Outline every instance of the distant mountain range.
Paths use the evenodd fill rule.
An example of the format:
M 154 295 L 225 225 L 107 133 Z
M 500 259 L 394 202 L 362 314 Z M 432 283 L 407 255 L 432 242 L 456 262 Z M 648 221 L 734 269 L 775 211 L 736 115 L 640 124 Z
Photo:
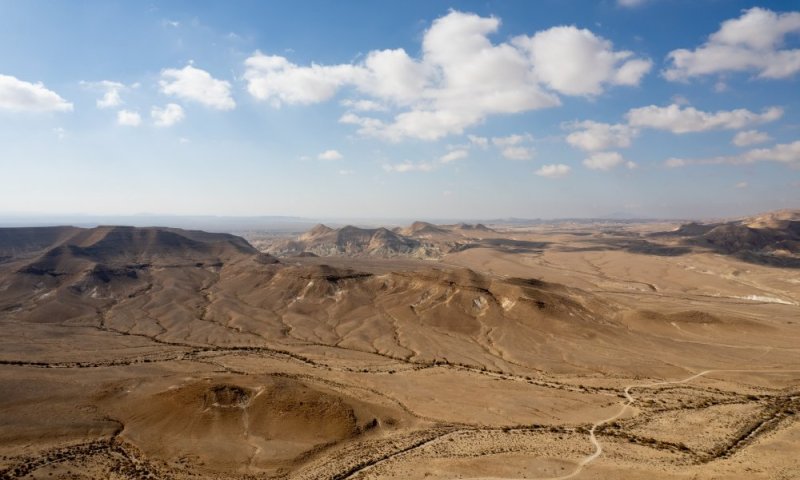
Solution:
M 471 247 L 486 234 L 495 233 L 491 229 L 481 224 L 434 225 L 426 222 L 415 222 L 405 228 L 362 228 L 350 225 L 339 228 L 332 228 L 322 224 L 317 225 L 297 238 L 290 240 L 278 240 L 268 247 L 265 251 L 278 255 L 297 255 L 310 253 L 322 256 L 340 255 L 351 256 L 363 255 L 388 257 L 395 256 L 407 256 L 421 258 L 436 258 L 448 253 Z

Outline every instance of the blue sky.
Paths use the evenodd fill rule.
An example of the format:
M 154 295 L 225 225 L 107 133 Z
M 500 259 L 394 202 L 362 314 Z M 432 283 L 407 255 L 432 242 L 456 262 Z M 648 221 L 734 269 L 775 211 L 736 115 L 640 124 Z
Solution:
M 800 12 L 796 2 L 685 1 L 681 0 L 417 2 L 25 2 L 0 0 L 0 169 L 4 172 L 0 200 L 0 215 L 33 213 L 275 215 L 348 218 L 460 218 L 600 216 L 620 211 L 634 216 L 691 217 L 738 215 L 800 206 Z

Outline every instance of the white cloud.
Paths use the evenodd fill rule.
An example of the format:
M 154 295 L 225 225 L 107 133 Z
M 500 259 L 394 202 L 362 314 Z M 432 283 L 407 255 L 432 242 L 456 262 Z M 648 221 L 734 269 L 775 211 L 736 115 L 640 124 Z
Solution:
M 125 85 L 119 82 L 106 80 L 94 82 L 81 81 L 80 84 L 85 87 L 92 90 L 98 90 L 103 92 L 102 97 L 96 100 L 96 107 L 102 109 L 118 107 L 124 103 L 119 93 L 127 88 Z
M 395 116 L 393 123 L 387 124 L 379 121 L 372 124 L 380 127 L 376 130 L 359 130 L 360 134 L 365 132 L 371 136 L 376 136 L 391 141 L 399 141 L 405 138 L 415 138 L 425 140 L 437 140 L 451 134 L 461 134 L 468 127 L 480 122 L 485 117 L 480 113 L 445 109 L 423 110 L 409 110 Z M 366 119 L 371 121 L 376 119 Z
M 796 141 L 788 144 L 777 144 L 770 148 L 753 149 L 741 155 L 727 158 L 725 163 L 752 163 L 762 161 L 768 161 L 788 164 L 796 167 L 800 167 L 800 141 Z
M 609 124 L 590 121 L 574 122 L 565 125 L 565 127 L 575 130 L 566 137 L 566 141 L 571 145 L 585 151 L 595 151 L 606 150 L 614 148 L 626 148 L 630 146 L 632 138 L 638 133 L 636 129 L 624 124 Z
M 651 68 L 652 64 L 650 60 L 634 58 L 631 51 L 614 51 L 611 42 L 598 36 L 586 29 L 579 29 L 573 26 L 560 26 L 536 33 L 533 37 L 521 36 L 514 39 L 513 43 L 528 52 L 537 77 L 554 90 L 567 95 L 599 95 L 607 85 L 638 85 L 641 79 Z
M 67 137 L 67 133 L 65 129 L 62 127 L 55 127 L 57 128 L 53 128 L 53 131 L 56 135 L 59 140 L 63 140 Z
M 686 160 L 678 158 L 673 157 L 666 160 L 665 159 L 664 165 L 669 168 L 677 168 L 685 166 L 687 164 Z
M 785 78 L 800 71 L 800 49 L 780 49 L 787 34 L 800 32 L 800 12 L 776 13 L 767 9 L 755 7 L 744 12 L 740 17 L 723 22 L 719 30 L 711 35 L 705 43 L 694 50 L 680 49 L 669 52 L 668 57 L 672 64 L 663 74 L 669 80 L 685 80 L 691 77 L 736 71 L 754 71 L 762 78 Z
M 185 100 L 197 102 L 209 107 L 222 110 L 230 110 L 235 108 L 236 104 L 231 95 L 231 83 L 213 78 L 209 72 L 195 67 L 190 64 L 181 69 L 167 69 L 162 71 L 159 83 L 162 93 L 175 96 Z
M 735 184 L 735 188 L 740 189 L 744 189 L 748 187 L 748 182 L 744 181 L 743 181 Z
M 40 82 L 32 83 L 20 80 L 12 76 L 0 74 L 0 110 L 5 110 L 17 112 L 64 112 L 73 110 L 73 104 L 65 100 L 53 91 L 48 89 Z
M 534 155 L 534 151 L 532 148 L 521 146 L 521 144 L 534 140 L 531 135 L 526 133 L 527 134 L 514 134 L 503 137 L 491 137 L 491 144 L 500 149 L 503 157 L 513 160 L 527 160 L 532 159 Z
M 186 117 L 183 109 L 180 105 L 173 103 L 169 103 L 163 108 L 153 106 L 151 110 L 151 116 L 153 119 L 155 125 L 161 127 L 168 127 L 180 122 Z
M 671 97 L 672 102 L 675 104 L 683 106 L 684 105 L 690 105 L 691 103 L 684 95 L 676 94 Z
M 418 163 L 404 162 L 397 164 L 387 164 L 383 165 L 384 170 L 388 172 L 400 173 L 417 172 L 428 172 L 432 171 L 435 167 L 430 163 L 422 162 Z
M 617 4 L 621 7 L 632 8 L 640 6 L 644 4 L 648 0 L 617 0 Z
M 134 111 L 126 110 L 120 110 L 117 114 L 117 122 L 119 125 L 136 127 L 141 124 L 141 117 L 139 113 Z
M 355 174 L 355 171 L 350 169 L 342 169 L 338 171 L 339 175 L 345 176 L 347 175 L 351 175 Z
M 503 157 L 513 160 L 528 160 L 532 159 L 534 155 L 534 151 L 530 148 L 518 146 L 510 146 L 502 149 L 502 153 Z
M 421 98 L 422 93 L 431 81 L 429 67 L 413 59 L 402 49 L 373 51 L 368 54 L 363 64 L 364 76 L 357 79 L 358 86 L 361 91 L 375 97 L 384 99 L 401 104 L 408 104 Z
M 370 100 L 364 99 L 358 100 L 346 99 L 341 102 L 341 105 L 349 108 L 355 111 L 367 112 L 368 111 L 383 111 L 387 110 L 387 107 L 381 103 Z
M 484 149 L 488 148 L 489 144 L 489 138 L 473 135 L 468 135 L 467 137 L 471 144 L 480 148 Z
M 732 141 L 734 145 L 742 147 L 769 141 L 771 138 L 768 134 L 755 130 L 740 131 L 735 135 Z
M 359 68 L 352 65 L 323 66 L 314 64 L 308 67 L 301 67 L 289 62 L 286 58 L 276 55 L 266 55 L 258 51 L 245 60 L 246 71 L 244 77 L 248 83 L 248 90 L 251 95 L 259 100 L 269 101 L 273 106 L 278 107 L 283 103 L 292 104 L 307 104 L 318 103 L 329 99 L 334 96 L 340 87 L 354 82 L 355 77 L 362 74 Z
M 536 175 L 544 177 L 553 178 L 561 178 L 567 176 L 571 172 L 571 168 L 567 165 L 561 164 L 549 164 L 543 166 L 534 172 Z
M 119 90 L 113 89 L 106 92 L 103 97 L 97 100 L 96 104 L 98 108 L 111 108 L 120 106 L 123 102 L 119 93 Z
M 364 117 L 348 111 L 339 118 L 339 123 L 355 125 L 359 126 L 358 133 L 369 136 L 375 136 L 379 135 L 380 130 L 385 127 L 385 123 L 380 120 L 368 117 Z
M 457 149 L 451 151 L 439 158 L 440 163 L 450 163 L 466 158 L 468 155 L 468 151 L 464 149 Z
M 631 170 L 638 168 L 638 164 L 632 161 L 627 161 L 625 165 L 627 166 L 625 167 Z
M 492 144 L 498 147 L 506 147 L 519 145 L 521 143 L 532 140 L 531 134 L 514 134 L 509 136 L 501 137 L 491 137 Z
M 626 116 L 630 125 L 637 127 L 644 127 L 670 131 L 679 134 L 719 129 L 739 129 L 750 125 L 771 122 L 780 118 L 783 114 L 783 110 L 777 106 L 766 109 L 760 114 L 744 109 L 739 109 L 728 111 L 720 111 L 712 113 L 701 111 L 691 107 L 682 108 L 678 105 L 672 104 L 666 107 L 660 107 L 653 105 L 629 110 Z
M 624 163 L 625 161 L 621 154 L 617 152 L 598 152 L 585 159 L 583 163 L 587 168 L 595 170 L 609 170 Z
M 344 156 L 336 150 L 330 149 L 319 154 L 317 157 L 319 160 L 330 161 L 341 160 Z
M 670 158 L 664 164 L 669 167 L 677 167 L 695 164 L 732 164 L 736 165 L 745 164 L 750 164 L 758 162 L 773 162 L 786 164 L 793 168 L 800 168 L 800 141 L 796 141 L 788 144 L 777 144 L 769 148 L 752 149 L 740 154 L 728 156 L 721 156 L 703 159 L 688 159 Z
M 367 98 L 344 101 L 342 105 L 352 110 L 341 116 L 340 123 L 357 125 L 359 134 L 395 141 L 411 138 L 433 140 L 454 134 L 461 134 L 468 128 L 482 122 L 491 115 L 519 113 L 561 105 L 556 93 L 546 91 L 545 84 L 557 92 L 570 95 L 597 95 L 608 85 L 635 85 L 650 68 L 650 61 L 632 58 L 631 52 L 614 52 L 610 42 L 589 32 L 571 27 L 558 27 L 530 37 L 517 37 L 511 42 L 494 43 L 488 38 L 500 28 L 499 18 L 452 11 L 435 20 L 423 36 L 421 57 L 412 59 L 403 49 L 371 51 L 359 63 L 327 65 L 312 63 L 306 66 L 294 64 L 284 57 L 256 52 L 245 60 L 247 88 L 251 95 L 276 107 L 286 104 L 307 105 L 331 100 L 341 89 L 348 88 Z M 389 119 L 361 115 L 353 112 L 379 111 L 379 106 L 394 109 Z M 548 53 L 549 47 L 560 49 L 555 56 Z

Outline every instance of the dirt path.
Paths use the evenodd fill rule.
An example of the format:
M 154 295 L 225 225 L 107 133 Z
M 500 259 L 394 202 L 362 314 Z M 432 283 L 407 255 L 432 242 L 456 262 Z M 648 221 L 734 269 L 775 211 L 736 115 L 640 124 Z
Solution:
M 789 373 L 800 372 L 800 370 L 773 370 L 719 369 L 717 370 L 706 370 L 683 379 L 672 381 L 666 381 L 643 384 L 632 384 L 625 387 L 623 391 L 626 400 L 617 413 L 611 417 L 597 421 L 592 426 L 589 432 L 589 437 L 590 441 L 595 448 L 595 451 L 581 460 L 574 471 L 566 475 L 557 477 L 551 477 L 545 480 L 564 480 L 576 477 L 582 472 L 585 467 L 602 455 L 603 451 L 602 445 L 595 435 L 596 429 L 603 425 L 614 421 L 626 413 L 629 408 L 636 400 L 630 393 L 631 389 L 638 388 L 645 388 L 686 383 L 711 373 L 719 373 L 723 372 L 734 373 L 761 373 L 765 374 L 776 373 Z

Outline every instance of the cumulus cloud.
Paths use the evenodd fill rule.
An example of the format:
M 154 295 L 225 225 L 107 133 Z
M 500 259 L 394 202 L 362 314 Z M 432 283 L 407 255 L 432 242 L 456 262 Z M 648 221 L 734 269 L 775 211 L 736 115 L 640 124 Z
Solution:
M 122 83 L 115 81 L 104 80 L 93 82 L 81 81 L 80 84 L 89 89 L 103 92 L 102 97 L 96 100 L 96 104 L 97 108 L 103 109 L 119 107 L 124 103 L 121 96 L 121 92 L 127 89 L 128 87 Z
M 383 165 L 384 170 L 388 172 L 400 173 L 417 172 L 429 172 L 434 169 L 434 165 L 430 163 L 424 162 L 415 163 L 409 162 L 402 162 L 404 163 L 392 164 L 387 164 Z
M 502 149 L 501 153 L 505 158 L 513 160 L 528 160 L 532 159 L 534 155 L 534 151 L 530 148 L 518 146 L 510 146 Z
M 209 72 L 195 67 L 191 64 L 181 69 L 166 69 L 161 72 L 161 79 L 159 83 L 162 93 L 190 101 L 194 101 L 209 107 L 221 110 L 230 110 L 235 108 L 236 104 L 231 95 L 231 84 L 227 81 L 215 79 Z
M 120 125 L 125 126 L 138 127 L 141 123 L 141 117 L 139 113 L 134 111 L 126 110 L 120 110 L 117 114 L 117 123 Z
M 330 149 L 319 154 L 317 157 L 319 160 L 330 161 L 341 160 L 344 156 L 336 150 Z
M 560 26 L 536 33 L 531 37 L 520 36 L 514 39 L 513 43 L 528 52 L 536 72 L 537 77 L 554 90 L 567 95 L 599 95 L 607 85 L 638 85 L 641 79 L 652 68 L 652 61 L 634 57 L 631 51 L 615 51 L 611 42 L 596 35 L 586 29 L 579 29 L 573 26 Z
M 788 144 L 777 144 L 769 148 L 752 149 L 740 154 L 728 156 L 723 156 L 701 159 L 690 159 L 670 158 L 664 164 L 669 167 L 680 167 L 695 164 L 750 164 L 758 162 L 772 162 L 781 163 L 794 168 L 800 168 L 800 141 L 796 141 Z
M 468 155 L 468 151 L 465 149 L 457 149 L 451 151 L 444 155 L 439 158 L 440 163 L 450 163 L 466 158 Z
M 751 163 L 763 161 L 775 162 L 787 164 L 796 167 L 800 167 L 800 141 L 796 141 L 788 144 L 778 144 L 768 148 L 752 149 L 740 155 L 729 157 L 723 157 L 725 163 Z
M 9 75 L 0 75 L 0 110 L 6 110 L 16 112 L 64 112 L 73 110 L 73 104 L 65 100 L 55 92 L 46 88 L 41 82 L 32 83 L 21 80 Z
M 509 42 L 493 43 L 488 37 L 499 30 L 499 18 L 452 11 L 434 21 L 423 37 L 421 57 L 413 58 L 402 49 L 371 51 L 360 62 L 334 65 L 298 65 L 281 56 L 256 52 L 245 60 L 245 78 L 250 95 L 275 107 L 285 104 L 307 105 L 331 100 L 342 88 L 350 88 L 365 98 L 346 100 L 344 104 L 350 111 L 341 116 L 339 122 L 357 126 L 359 134 L 395 141 L 410 138 L 436 140 L 451 134 L 460 134 L 492 115 L 520 113 L 560 105 L 559 95 L 597 95 L 611 85 L 636 85 L 650 68 L 649 60 L 634 58 L 632 52 L 614 51 L 611 43 L 587 30 L 580 30 L 573 27 L 558 27 L 530 36 L 520 36 Z M 391 108 L 394 112 L 382 119 L 357 113 L 380 111 L 379 106 Z
M 488 148 L 489 144 L 489 138 L 473 135 L 468 135 L 467 137 L 471 145 L 477 146 L 482 149 Z
M 760 78 L 783 78 L 788 77 L 800 71 L 800 49 L 782 49 L 785 37 L 789 34 L 800 32 L 800 12 L 777 13 L 767 9 L 755 7 L 745 11 L 739 18 L 728 20 L 722 23 L 718 31 L 710 35 L 705 43 L 693 50 L 683 49 L 674 50 L 667 55 L 672 65 L 664 71 L 664 76 L 669 80 L 686 80 L 692 77 L 738 71 L 749 71 L 756 72 Z
M 355 111 L 367 112 L 368 111 L 383 111 L 388 110 L 386 106 L 378 102 L 370 100 L 364 99 L 357 100 L 349 99 L 341 101 L 341 105 L 349 108 Z
M 506 147 L 515 146 L 520 144 L 524 142 L 532 140 L 531 134 L 513 134 L 508 136 L 502 137 L 492 137 L 491 141 L 494 146 L 501 147 Z
M 633 137 L 638 133 L 636 129 L 624 124 L 612 124 L 590 121 L 583 121 L 579 122 L 573 122 L 565 125 L 564 127 L 575 130 L 566 137 L 566 141 L 571 145 L 585 151 L 597 151 L 606 150 L 614 148 L 626 148 L 630 146 Z
M 750 125 L 771 122 L 780 118 L 783 114 L 783 110 L 777 106 L 766 109 L 760 114 L 744 109 L 737 109 L 729 111 L 720 111 L 711 113 L 698 110 L 692 107 L 682 107 L 676 104 L 672 104 L 666 107 L 660 107 L 653 105 L 629 110 L 626 116 L 630 125 L 636 127 L 643 127 L 670 131 L 677 134 L 722 129 L 739 129 Z
M 491 144 L 499 149 L 503 157 L 513 160 L 528 160 L 533 158 L 535 151 L 531 148 L 521 145 L 533 140 L 533 137 L 527 133 L 525 134 L 514 134 L 503 137 L 491 137 Z M 477 141 L 479 137 L 475 137 Z M 488 138 L 486 143 L 488 146 Z
M 97 100 L 96 104 L 98 108 L 111 108 L 120 106 L 123 102 L 119 93 L 119 89 L 109 89 L 103 96 L 103 97 Z
M 609 170 L 624 163 L 625 161 L 621 154 L 617 152 L 598 152 L 585 159 L 582 164 L 588 168 L 594 170 Z
M 283 103 L 294 104 L 309 104 L 321 102 L 332 98 L 341 86 L 354 82 L 355 77 L 359 74 L 359 69 L 352 65 L 323 66 L 314 64 L 307 67 L 301 67 L 290 62 L 286 58 L 276 55 L 266 55 L 258 51 L 245 60 L 246 73 L 244 77 L 248 83 L 248 92 L 257 99 L 270 101 L 273 106 L 279 106 Z
M 733 144 L 740 147 L 752 145 L 769 141 L 771 138 L 768 134 L 755 130 L 740 131 L 735 135 L 732 141 Z
M 669 168 L 677 168 L 685 166 L 687 163 L 687 161 L 683 159 L 673 157 L 664 161 L 664 165 Z
M 183 108 L 179 105 L 174 103 L 170 103 L 162 108 L 153 106 L 151 110 L 151 116 L 154 122 L 154 125 L 161 127 L 168 127 L 180 122 L 186 117 Z
M 534 172 L 536 175 L 549 178 L 561 178 L 567 176 L 571 172 L 571 168 L 567 165 L 561 164 L 548 164 L 544 165 Z

